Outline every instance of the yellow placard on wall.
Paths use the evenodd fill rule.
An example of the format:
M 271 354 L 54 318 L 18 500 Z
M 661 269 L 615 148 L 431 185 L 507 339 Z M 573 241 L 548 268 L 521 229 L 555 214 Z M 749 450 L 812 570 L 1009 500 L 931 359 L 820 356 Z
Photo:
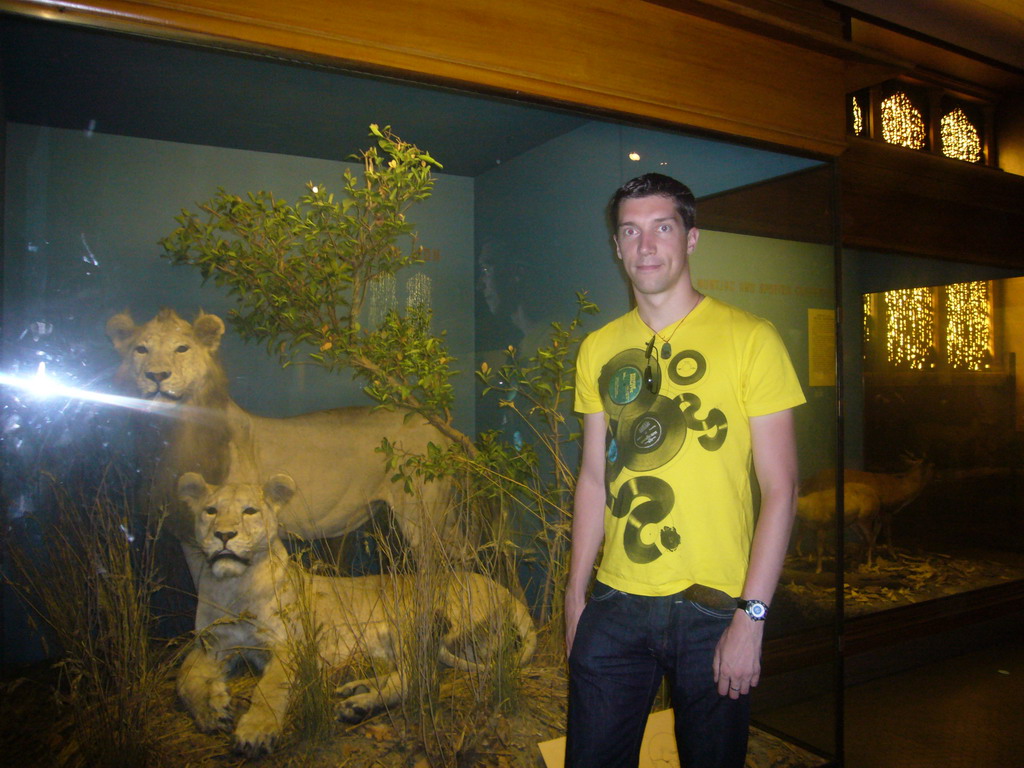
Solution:
M 808 378 L 810 386 L 836 386 L 835 374 L 836 368 L 835 311 L 828 309 L 808 309 Z

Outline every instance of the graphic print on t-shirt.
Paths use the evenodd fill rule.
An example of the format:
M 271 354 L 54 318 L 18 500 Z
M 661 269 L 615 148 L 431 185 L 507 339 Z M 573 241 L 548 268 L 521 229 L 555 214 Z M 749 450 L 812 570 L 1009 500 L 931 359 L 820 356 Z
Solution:
M 674 526 L 662 524 L 669 516 L 675 503 L 675 493 L 666 481 L 655 475 L 638 474 L 624 482 L 613 497 L 611 489 L 624 468 L 636 473 L 652 472 L 667 464 L 692 440 L 705 451 L 717 451 L 727 439 L 728 425 L 724 412 L 712 407 L 701 417 L 702 402 L 696 394 L 684 390 L 672 397 L 661 394 L 663 374 L 657 358 L 651 359 L 643 349 L 628 349 L 616 355 L 603 366 L 598 381 L 598 387 L 609 422 L 606 477 L 609 505 L 615 518 L 627 518 L 621 544 L 630 561 L 640 564 L 650 563 L 679 546 L 681 538 Z M 699 351 L 688 349 L 675 354 L 667 363 L 667 377 L 677 387 L 690 387 L 702 380 L 708 371 L 707 360 Z M 660 525 L 655 542 L 643 529 Z

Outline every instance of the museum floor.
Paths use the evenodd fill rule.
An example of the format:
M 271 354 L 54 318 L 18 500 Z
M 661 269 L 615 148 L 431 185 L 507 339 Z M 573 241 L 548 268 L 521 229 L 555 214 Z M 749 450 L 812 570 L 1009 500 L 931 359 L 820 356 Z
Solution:
M 1021 713 L 1024 709 L 1024 640 L 1004 640 L 1000 642 L 848 687 L 845 701 L 846 755 L 845 768 L 1012 768 L 1024 766 L 1024 743 L 1020 735 Z M 819 701 L 808 701 L 773 712 L 770 725 L 811 743 L 815 734 L 831 727 L 827 708 Z

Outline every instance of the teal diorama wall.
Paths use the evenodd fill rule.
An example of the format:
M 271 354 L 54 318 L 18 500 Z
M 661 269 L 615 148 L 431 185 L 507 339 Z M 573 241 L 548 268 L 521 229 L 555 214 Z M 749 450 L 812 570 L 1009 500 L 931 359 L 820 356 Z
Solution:
M 93 348 L 96 367 L 117 365 L 117 357 L 104 334 L 104 324 L 112 314 L 129 308 L 137 322 L 145 322 L 160 308 L 168 305 L 190 320 L 198 309 L 224 315 L 234 302 L 222 289 L 203 281 L 196 268 L 174 265 L 162 257 L 158 240 L 171 232 L 181 208 L 197 211 L 196 203 L 210 199 L 221 188 L 239 194 L 265 189 L 288 201 L 296 201 L 310 181 L 341 192 L 345 168 L 359 172 L 354 164 L 250 151 L 12 124 L 8 126 L 7 217 L 5 279 L 5 333 L 17 335 L 34 318 L 54 322 L 54 332 Z M 472 294 L 473 184 L 470 178 L 439 174 L 433 196 L 413 209 L 409 218 L 416 224 L 423 244 L 440 252 L 442 259 L 409 269 L 397 277 L 396 299 L 404 304 L 406 281 L 416 272 L 430 277 L 436 327 L 446 330 L 451 351 L 462 360 L 472 359 L 473 338 Z M 230 330 L 223 345 L 223 360 L 230 377 L 232 394 L 243 406 L 261 415 L 284 416 L 322 408 L 370 402 L 346 373 L 330 374 L 314 366 L 294 366 L 284 371 L 262 346 L 244 344 Z M 467 369 L 455 381 L 458 402 L 470 402 L 473 382 Z M 472 408 L 458 409 L 459 427 L 472 431 Z

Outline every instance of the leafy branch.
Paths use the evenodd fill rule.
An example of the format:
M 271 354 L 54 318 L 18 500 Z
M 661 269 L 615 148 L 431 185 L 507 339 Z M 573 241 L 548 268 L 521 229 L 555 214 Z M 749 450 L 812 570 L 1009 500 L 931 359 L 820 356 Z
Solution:
M 571 415 L 574 388 L 576 352 L 584 334 L 582 327 L 584 315 L 596 314 L 599 308 L 582 292 L 577 292 L 577 312 L 569 324 L 552 322 L 547 344 L 525 358 L 512 346 L 506 350 L 506 362 L 495 369 L 484 363 L 476 374 L 484 385 L 484 394 L 497 394 L 500 408 L 509 409 L 528 434 L 519 445 L 505 441 L 496 432 L 486 433 L 477 440 L 477 458 L 469 460 L 476 474 L 493 489 L 493 497 L 505 516 L 534 515 L 538 519 L 537 538 L 532 547 L 547 563 L 543 602 L 544 610 L 557 609 L 566 569 L 576 475 L 566 456 L 567 447 L 579 438 L 567 425 L 567 415 Z M 505 537 L 494 537 L 500 543 Z
M 582 338 L 583 314 L 597 314 L 598 307 L 588 299 L 585 292 L 577 292 L 577 313 L 569 325 L 552 321 L 547 347 L 543 346 L 524 360 L 513 346 L 506 349 L 506 363 L 494 370 L 485 362 L 477 373 L 484 385 L 484 394 L 498 393 L 500 407 L 510 409 L 527 428 L 534 444 L 548 458 L 550 478 L 549 487 L 559 489 L 559 495 L 571 496 L 575 485 L 575 472 L 565 461 L 564 444 L 575 439 L 577 435 L 567 432 L 565 413 L 571 411 L 571 402 L 566 402 L 574 390 L 575 366 L 575 352 Z M 566 498 L 548 501 L 557 508 L 565 508 Z
M 380 407 L 399 407 L 422 414 L 447 436 L 471 451 L 473 442 L 451 425 L 451 360 L 443 337 L 430 334 L 430 310 L 413 305 L 405 316 L 390 310 L 376 329 L 363 326 L 367 291 L 373 282 L 409 266 L 424 263 L 433 255 L 418 243 L 414 226 L 406 219 L 410 207 L 430 197 L 434 184 L 433 169 L 442 167 L 432 156 L 394 135 L 388 127 L 369 126 L 377 144 L 353 156 L 363 164 L 362 174 L 345 171 L 343 192 L 338 199 L 322 185 L 307 183 L 307 192 L 293 205 L 263 190 L 242 197 L 221 190 L 194 213 L 184 210 L 176 219 L 179 225 L 161 244 L 174 263 L 193 265 L 238 301 L 228 316 L 243 339 L 259 341 L 286 366 L 300 359 L 332 371 L 348 367 L 364 384 L 364 390 Z
M 510 411 L 526 438 L 509 442 L 498 432 L 483 433 L 476 443 L 452 425 L 452 359 L 443 336 L 432 333 L 429 308 L 413 304 L 403 313 L 389 310 L 379 322 L 367 322 L 366 299 L 370 286 L 408 266 L 424 263 L 433 255 L 420 245 L 407 215 L 412 206 L 430 197 L 439 163 L 426 153 L 396 137 L 388 127 L 369 126 L 376 144 L 354 156 L 362 163 L 361 175 L 345 171 L 342 192 L 337 196 L 312 182 L 294 205 L 263 190 L 240 196 L 221 190 L 194 213 L 182 210 L 176 229 L 160 243 L 174 263 L 191 265 L 238 301 L 228 316 L 243 339 L 260 342 L 285 365 L 300 361 L 333 371 L 348 368 L 379 408 L 401 408 L 426 418 L 451 440 L 449 447 L 429 446 L 425 455 L 410 455 L 384 439 L 380 449 L 391 472 L 411 490 L 416 479 L 464 476 L 473 508 L 480 505 L 497 512 L 489 545 L 496 556 L 514 564 L 520 557 L 536 557 L 548 563 L 544 605 L 557 608 L 565 568 L 575 475 L 565 452 L 577 436 L 566 426 L 573 386 L 575 352 L 583 336 L 582 318 L 598 309 L 580 292 L 576 315 L 569 324 L 551 323 L 548 342 L 527 357 L 510 346 L 502 365 L 477 371 L 487 393 L 498 395 L 500 407 Z M 514 524 L 525 515 L 539 521 L 537 538 L 524 554 L 512 540 Z

